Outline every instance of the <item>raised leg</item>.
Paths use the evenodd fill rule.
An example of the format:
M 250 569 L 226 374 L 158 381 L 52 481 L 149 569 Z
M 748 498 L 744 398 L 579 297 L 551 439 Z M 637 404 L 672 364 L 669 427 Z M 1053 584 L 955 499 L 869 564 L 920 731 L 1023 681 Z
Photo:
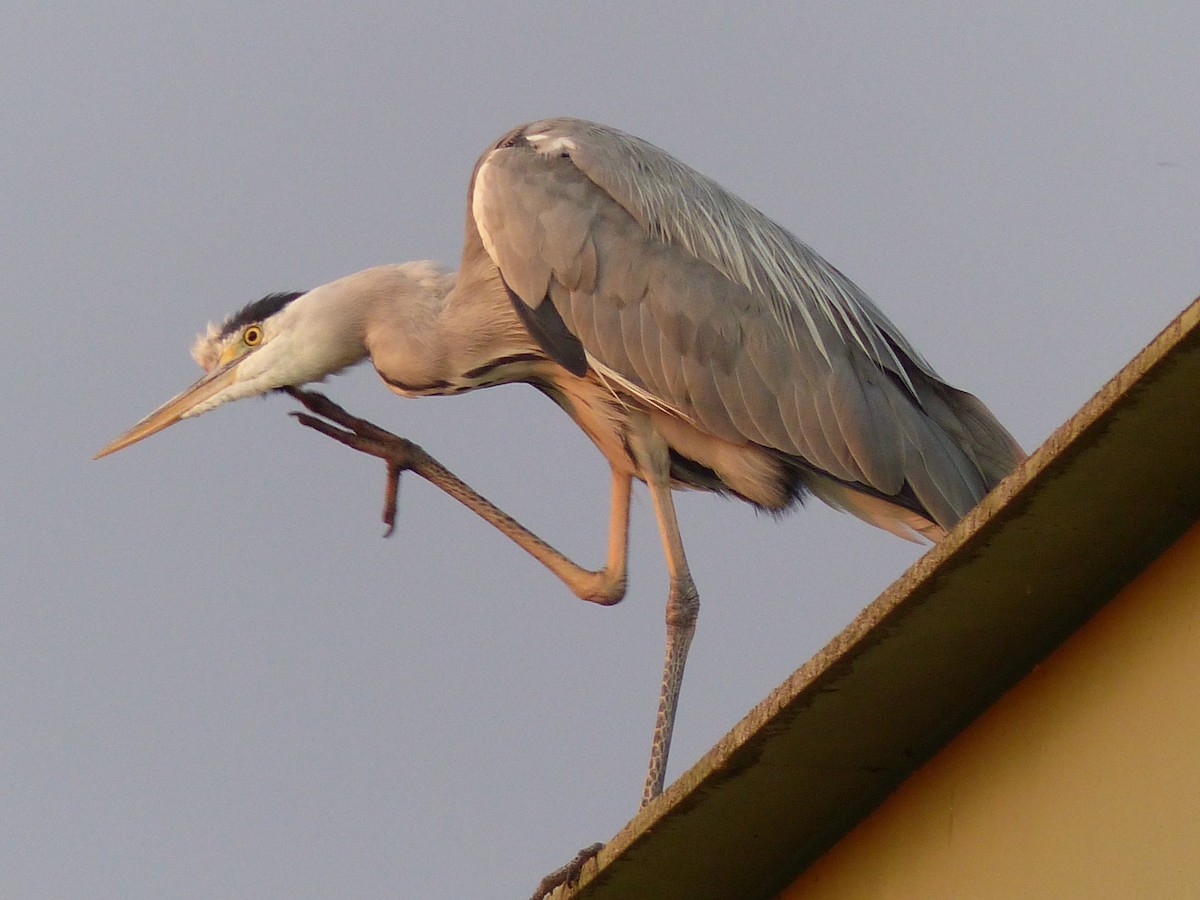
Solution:
M 389 468 L 384 516 L 390 534 L 394 523 L 399 472 L 411 470 L 448 494 L 494 526 L 542 563 L 582 599 L 604 605 L 615 604 L 625 597 L 631 477 L 613 469 L 609 535 L 606 564 L 601 570 L 589 570 L 574 562 L 475 491 L 417 445 L 350 414 L 320 393 L 293 388 L 284 388 L 321 419 L 301 413 L 294 414 L 301 423 L 355 449 L 384 460 Z
M 672 498 L 668 446 L 646 420 L 634 430 L 633 450 L 649 487 L 663 543 L 670 583 L 666 612 L 667 639 L 660 698 L 653 737 L 649 765 L 642 800 L 643 807 L 662 791 L 686 659 L 698 620 L 699 597 L 688 567 Z

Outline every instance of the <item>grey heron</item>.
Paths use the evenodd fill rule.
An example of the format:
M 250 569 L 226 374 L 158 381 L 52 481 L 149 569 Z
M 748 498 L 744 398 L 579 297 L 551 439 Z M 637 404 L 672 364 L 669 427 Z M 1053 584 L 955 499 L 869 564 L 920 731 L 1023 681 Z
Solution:
M 608 126 L 560 117 L 515 127 L 484 151 L 470 179 L 463 253 L 457 275 L 426 261 L 373 267 L 299 294 L 275 294 L 251 304 L 199 337 L 192 352 L 207 374 L 96 454 L 103 456 L 231 400 L 301 386 L 368 359 L 391 389 L 406 397 L 455 394 L 502 383 L 526 382 L 547 395 L 583 429 L 611 466 L 610 526 L 605 566 L 593 571 L 572 563 L 459 482 L 450 490 L 548 566 L 579 598 L 608 605 L 625 596 L 631 481 L 646 483 L 660 530 L 669 578 L 666 658 L 643 804 L 661 792 L 683 671 L 700 606 L 673 506 L 672 490 L 691 488 L 731 495 L 771 512 L 790 508 L 809 495 L 905 538 L 937 540 L 1023 458 L 1020 447 L 980 400 L 945 383 L 862 290 L 805 244 L 758 210 L 651 144 Z M 390 473 L 409 466 L 446 487 L 437 471 L 411 460 L 412 445 L 292 391 L 349 430 L 345 441 L 389 460 Z

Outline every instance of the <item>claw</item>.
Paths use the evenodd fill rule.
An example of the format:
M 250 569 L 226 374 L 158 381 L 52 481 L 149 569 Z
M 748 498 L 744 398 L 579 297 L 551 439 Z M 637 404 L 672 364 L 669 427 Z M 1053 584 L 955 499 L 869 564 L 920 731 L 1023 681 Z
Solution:
M 604 847 L 603 843 L 595 843 L 579 851 L 571 861 L 547 875 L 541 880 L 530 900 L 543 900 L 549 894 L 562 885 L 573 887 L 577 884 L 584 867 L 589 861 L 593 860 Z
M 393 534 L 398 510 L 398 500 L 399 480 L 403 468 L 395 462 L 389 461 L 387 465 L 387 479 L 385 487 L 385 504 L 382 519 L 386 526 L 383 537 L 388 538 Z
M 355 449 L 382 458 L 388 466 L 385 487 L 385 501 L 382 520 L 386 526 L 384 537 L 390 537 L 394 533 L 398 507 L 399 478 L 402 471 L 412 467 L 416 448 L 411 442 L 383 430 L 365 420 L 354 417 L 320 393 L 289 387 L 281 389 L 296 399 L 315 415 L 297 411 L 290 414 L 302 424 Z

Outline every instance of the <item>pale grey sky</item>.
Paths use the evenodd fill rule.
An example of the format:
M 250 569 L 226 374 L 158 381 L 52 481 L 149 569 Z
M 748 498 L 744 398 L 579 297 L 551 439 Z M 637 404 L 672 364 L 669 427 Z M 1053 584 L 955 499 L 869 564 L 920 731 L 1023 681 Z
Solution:
M 96 464 L 89 455 L 197 375 L 187 351 L 196 330 L 268 291 L 307 288 L 374 263 L 428 257 L 457 262 L 470 166 L 487 143 L 515 123 L 559 113 L 599 119 L 650 139 L 720 181 L 792 229 L 864 288 L 950 381 L 979 395 L 1032 450 L 1200 291 L 1200 95 L 1194 74 L 1200 7 L 1193 3 L 1009 3 L 1003 12 L 960 3 L 610 4 L 353 4 L 10 4 L 0 40 L 0 199 L 5 446 L 0 495 L 5 521 L 0 581 L 0 896 L 19 898 L 525 897 L 540 876 L 589 842 L 610 837 L 636 810 L 657 696 L 666 581 L 648 499 L 635 495 L 631 593 L 616 609 L 584 605 L 492 530 L 412 478 L 404 484 L 397 536 L 380 539 L 381 468 L 293 425 L 284 397 L 234 404 Z M 701 495 L 680 498 L 682 526 L 702 601 L 668 777 L 675 778 L 915 559 L 921 550 L 815 504 L 780 523 L 733 503 Z M 399 401 L 364 370 L 328 384 L 335 399 L 423 444 L 478 488 L 579 558 L 599 561 L 607 521 L 607 467 L 573 424 L 534 391 L 517 386 L 446 400 Z

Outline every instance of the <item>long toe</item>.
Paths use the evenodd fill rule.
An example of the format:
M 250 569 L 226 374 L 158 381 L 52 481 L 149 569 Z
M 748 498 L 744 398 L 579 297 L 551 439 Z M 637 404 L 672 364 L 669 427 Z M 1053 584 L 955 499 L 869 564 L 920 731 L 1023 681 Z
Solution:
M 588 862 L 596 857 L 604 845 L 600 842 L 581 849 L 570 862 L 543 877 L 530 900 L 542 900 L 560 886 L 564 884 L 571 887 L 577 884 L 583 868 Z

